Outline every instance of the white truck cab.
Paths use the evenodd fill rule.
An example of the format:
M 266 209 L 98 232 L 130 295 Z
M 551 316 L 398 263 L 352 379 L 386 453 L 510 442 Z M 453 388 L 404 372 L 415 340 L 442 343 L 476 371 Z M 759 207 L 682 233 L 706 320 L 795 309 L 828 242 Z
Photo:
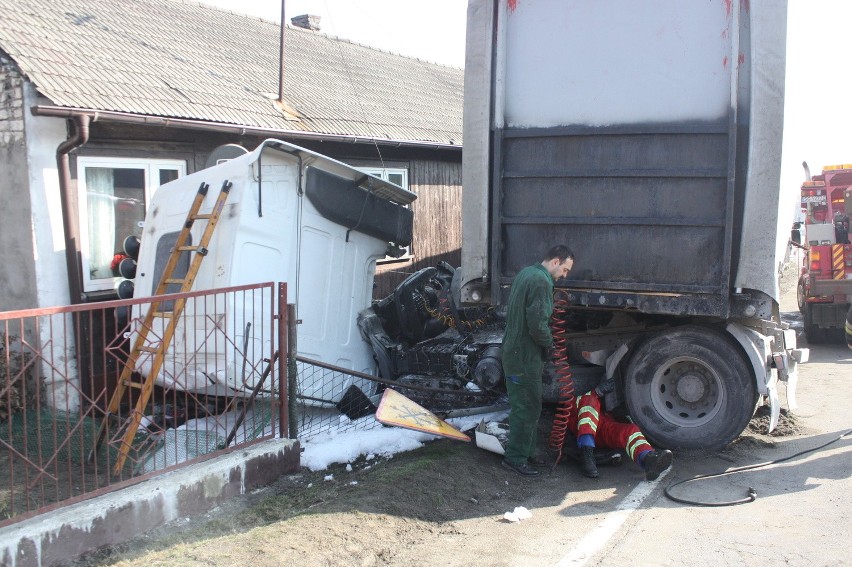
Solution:
M 415 194 L 322 155 L 285 142 L 269 139 L 247 154 L 165 184 L 155 192 L 141 231 L 141 243 L 135 280 L 135 298 L 153 295 L 191 204 L 203 183 L 210 186 L 199 213 L 209 213 L 221 188 L 230 183 L 230 191 L 193 286 L 193 291 L 267 282 L 288 282 L 288 302 L 297 306 L 299 355 L 356 371 L 374 373 L 374 363 L 370 347 L 360 337 L 356 323 L 357 313 L 371 304 L 376 261 L 386 256 L 389 248 L 409 246 L 412 232 L 412 212 L 407 206 L 416 198 Z M 270 305 L 225 294 L 208 298 L 203 306 L 188 301 L 182 323 L 167 354 L 166 368 L 183 364 L 186 368 L 160 373 L 156 382 L 164 387 L 212 393 L 226 390 L 250 392 L 261 372 L 245 377 L 242 351 L 270 354 Z M 209 334 L 211 313 L 234 335 L 226 339 Z M 205 224 L 192 228 L 192 241 L 198 242 Z M 345 383 L 332 401 L 336 401 L 349 385 Z M 184 252 L 185 266 L 189 264 L 189 252 Z M 145 362 L 140 358 L 140 371 L 144 374 Z M 170 376 L 181 375 L 179 384 Z M 256 328 L 263 319 L 264 329 Z M 133 316 L 139 317 L 138 305 Z

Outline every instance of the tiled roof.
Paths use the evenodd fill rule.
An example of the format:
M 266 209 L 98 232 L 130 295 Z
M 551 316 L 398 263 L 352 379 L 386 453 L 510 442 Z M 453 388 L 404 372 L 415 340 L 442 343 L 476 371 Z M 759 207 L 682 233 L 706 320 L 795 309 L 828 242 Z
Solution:
M 296 116 L 286 116 L 273 105 L 278 93 L 280 27 L 275 23 L 183 0 L 0 0 L 0 46 L 43 95 L 59 106 L 121 112 L 325 134 L 460 144 L 462 127 L 463 70 L 386 52 L 319 33 L 288 26 L 285 32 L 285 63 L 284 100 Z

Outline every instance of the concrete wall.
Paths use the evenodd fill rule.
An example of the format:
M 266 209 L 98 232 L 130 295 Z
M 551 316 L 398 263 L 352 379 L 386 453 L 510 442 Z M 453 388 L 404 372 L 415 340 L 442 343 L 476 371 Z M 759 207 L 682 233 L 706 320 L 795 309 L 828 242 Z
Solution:
M 24 80 L 7 58 L 0 54 L 0 174 L 3 209 L 0 225 L 0 276 L 0 311 L 34 307 L 36 303 L 36 278 L 33 263 L 33 234 L 30 222 L 31 215 L 24 120 Z
M 28 291 L 32 297 L 18 308 L 48 307 L 68 305 L 70 301 L 65 252 L 64 228 L 62 219 L 56 149 L 68 136 L 65 119 L 34 116 L 28 109 L 43 101 L 29 81 L 22 83 L 23 120 L 24 134 L 26 141 L 25 167 L 20 174 L 25 177 L 28 190 L 29 215 L 21 219 L 21 239 L 26 238 L 29 246 L 20 259 L 22 271 L 35 278 Z M 64 411 L 78 411 L 80 404 L 80 378 L 78 374 L 74 335 L 70 333 L 55 333 L 58 321 L 41 318 L 39 330 L 42 348 L 49 349 L 45 354 L 46 361 L 42 363 L 42 371 L 45 400 L 51 406 Z M 71 318 L 67 315 L 66 328 L 73 328 Z M 62 372 L 54 372 L 54 368 L 61 368 Z M 4 212 L 3 221 L 9 217 Z
M 26 82 L 24 86 L 24 123 L 27 142 L 27 164 L 28 168 L 31 206 L 31 229 L 35 252 L 30 261 L 34 262 L 37 282 L 37 303 L 27 307 L 46 307 L 70 304 L 70 299 L 65 254 L 65 239 L 61 211 L 61 204 L 56 153 L 57 147 L 69 136 L 65 119 L 34 116 L 29 109 L 37 104 L 46 102 L 36 91 L 32 83 Z
M 256 488 L 269 484 L 282 475 L 299 471 L 300 444 L 296 441 L 279 439 L 259 443 L 204 462 L 162 475 L 127 488 L 34 517 L 0 529 L 0 565 L 8 567 L 44 567 L 68 563 L 83 554 L 105 547 L 127 541 L 150 530 L 182 517 L 203 513 L 219 505 L 227 499 L 243 495 Z

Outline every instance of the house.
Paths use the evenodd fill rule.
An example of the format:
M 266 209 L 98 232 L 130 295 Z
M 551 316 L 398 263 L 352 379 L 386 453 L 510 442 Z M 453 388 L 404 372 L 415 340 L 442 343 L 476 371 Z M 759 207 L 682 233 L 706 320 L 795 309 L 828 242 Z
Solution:
M 414 240 L 407 256 L 380 267 L 376 297 L 383 296 L 408 273 L 441 260 L 459 264 L 463 70 L 389 53 L 318 32 L 316 18 L 304 17 L 282 31 L 279 23 L 237 14 L 187 0 L 131 0 L 110 3 L 97 0 L 0 0 L 0 173 L 4 205 L 0 212 L 3 240 L 0 261 L 0 311 L 115 299 L 113 259 L 126 235 L 140 231 L 147 201 L 160 184 L 206 167 L 209 162 L 255 147 L 265 138 L 279 138 L 314 150 L 416 191 Z

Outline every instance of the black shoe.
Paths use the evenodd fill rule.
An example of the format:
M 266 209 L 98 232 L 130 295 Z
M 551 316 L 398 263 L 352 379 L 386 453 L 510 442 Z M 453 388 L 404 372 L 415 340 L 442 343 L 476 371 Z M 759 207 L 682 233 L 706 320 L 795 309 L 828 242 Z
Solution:
M 594 447 L 583 446 L 580 450 L 580 458 L 581 471 L 584 476 L 591 478 L 598 478 L 599 475 L 596 464 L 596 458 L 594 452 Z
M 524 476 L 538 476 L 540 472 L 526 463 L 518 464 L 512 463 L 503 459 L 502 464 L 503 467 L 513 471 Z
M 536 467 L 544 467 L 548 466 L 548 462 L 546 460 L 539 457 L 533 456 L 534 457 L 529 457 L 527 461 L 529 465 Z
M 645 458 L 643 462 L 643 466 L 645 470 L 645 476 L 646 480 L 651 481 L 656 480 L 660 474 L 671 466 L 673 459 L 673 453 L 669 450 L 652 450 Z

